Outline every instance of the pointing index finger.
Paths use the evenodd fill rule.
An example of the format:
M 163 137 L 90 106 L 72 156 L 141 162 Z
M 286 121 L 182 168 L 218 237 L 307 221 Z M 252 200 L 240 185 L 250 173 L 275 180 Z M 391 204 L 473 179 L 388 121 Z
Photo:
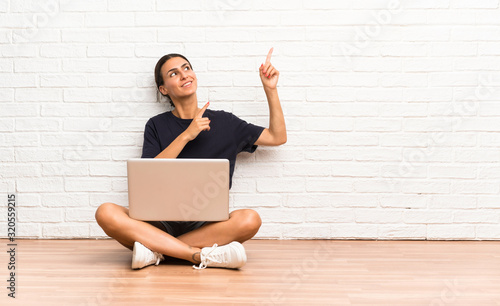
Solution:
M 272 51 L 273 53 L 273 48 L 271 48 L 268 53 L 266 59 L 265 63 L 269 63 L 271 59 Z
M 210 102 L 207 102 L 204 106 L 196 116 L 198 118 L 202 118 L 203 115 L 205 111 L 208 107 Z

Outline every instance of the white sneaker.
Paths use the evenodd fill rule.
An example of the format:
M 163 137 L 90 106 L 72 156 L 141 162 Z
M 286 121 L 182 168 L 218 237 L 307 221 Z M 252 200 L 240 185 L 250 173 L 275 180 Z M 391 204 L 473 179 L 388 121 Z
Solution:
M 194 265 L 193 268 L 198 269 L 204 269 L 207 267 L 214 267 L 229 268 L 236 269 L 242 267 L 246 263 L 247 259 L 246 255 L 245 250 L 241 243 L 235 241 L 223 246 L 219 246 L 215 244 L 211 247 L 206 247 L 201 249 L 200 256 L 201 262 L 199 266 Z
M 140 243 L 136 241 L 134 244 L 132 262 L 132 269 L 140 269 L 153 264 L 158 265 L 164 258 L 162 254 L 152 251 Z

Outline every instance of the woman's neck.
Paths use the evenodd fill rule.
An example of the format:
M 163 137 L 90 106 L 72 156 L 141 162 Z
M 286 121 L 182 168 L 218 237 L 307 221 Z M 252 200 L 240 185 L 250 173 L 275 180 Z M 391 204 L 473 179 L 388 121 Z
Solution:
M 172 112 L 176 117 L 183 119 L 192 119 L 198 114 L 199 110 L 196 95 L 192 95 L 189 99 L 174 102 L 175 108 Z

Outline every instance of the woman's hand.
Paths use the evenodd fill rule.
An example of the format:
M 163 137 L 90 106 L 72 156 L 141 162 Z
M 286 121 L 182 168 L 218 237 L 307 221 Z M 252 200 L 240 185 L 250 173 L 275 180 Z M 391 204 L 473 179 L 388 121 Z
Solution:
M 261 65 L 259 69 L 259 73 L 264 89 L 265 90 L 272 89 L 276 89 L 277 84 L 279 76 L 279 71 L 272 65 L 270 61 L 273 50 L 273 48 L 271 48 L 268 53 L 265 63 Z
M 194 140 L 199 134 L 202 131 L 209 131 L 210 129 L 210 119 L 205 117 L 202 117 L 205 111 L 208 107 L 209 106 L 209 102 L 208 101 L 205 105 L 195 117 L 192 121 L 188 128 L 183 132 L 185 135 L 187 140 L 190 141 Z

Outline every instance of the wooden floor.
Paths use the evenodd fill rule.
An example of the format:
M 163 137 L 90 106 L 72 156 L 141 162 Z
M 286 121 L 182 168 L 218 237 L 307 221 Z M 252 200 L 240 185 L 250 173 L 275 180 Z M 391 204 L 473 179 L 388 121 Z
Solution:
M 16 301 L 7 297 L 8 260 L 6 251 L 0 252 L 0 272 L 2 283 L 0 305 L 135 305 L 226 304 L 275 305 L 500 305 L 500 242 L 414 241 L 339 241 L 305 240 L 294 241 L 252 240 L 244 244 L 248 258 L 247 265 L 240 270 L 215 269 L 193 270 L 190 264 L 171 260 L 160 265 L 134 271 L 130 269 L 131 252 L 112 240 L 17 240 L 16 279 Z M 7 241 L 1 239 L 6 250 Z

